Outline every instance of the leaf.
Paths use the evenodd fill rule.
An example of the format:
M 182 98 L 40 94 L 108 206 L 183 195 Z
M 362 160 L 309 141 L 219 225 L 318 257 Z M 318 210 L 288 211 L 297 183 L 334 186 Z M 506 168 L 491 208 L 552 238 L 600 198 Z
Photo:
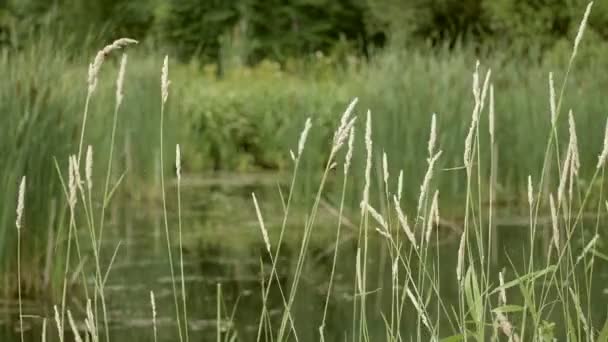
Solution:
M 505 313 L 518 312 L 523 311 L 524 308 L 522 306 L 516 305 L 505 305 L 496 308 L 492 310 L 492 312 L 499 313 Z
M 515 286 L 525 281 L 529 280 L 533 280 L 542 276 L 548 273 L 555 271 L 556 267 L 555 265 L 552 265 L 542 270 L 526 274 L 518 278 L 508 282 L 503 285 L 496 288 L 489 294 L 495 294 L 503 289 L 507 289 Z
M 596 340 L 598 342 L 608 342 L 608 315 L 606 319 L 606 320 Z
M 462 334 L 456 334 L 458 335 L 454 335 L 441 339 L 440 342 L 457 342 L 465 340 Z
M 466 301 L 472 316 L 476 324 L 479 324 L 481 320 L 482 310 L 483 310 L 482 305 L 481 296 L 477 280 L 476 274 L 472 266 L 469 267 L 465 276 L 465 281 L 464 286 Z

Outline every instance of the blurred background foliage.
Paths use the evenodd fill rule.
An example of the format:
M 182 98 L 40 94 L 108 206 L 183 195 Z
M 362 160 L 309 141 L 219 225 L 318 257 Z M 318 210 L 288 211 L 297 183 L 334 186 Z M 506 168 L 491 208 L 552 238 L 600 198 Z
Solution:
M 90 39 L 92 35 L 106 37 L 128 36 L 173 48 L 182 59 L 196 58 L 205 61 L 222 61 L 225 54 L 230 53 L 238 57 L 241 63 L 253 64 L 268 58 L 282 63 L 291 57 L 318 51 L 328 54 L 337 53 L 345 49 L 352 53 L 367 55 L 376 49 L 391 46 L 427 46 L 470 44 L 489 49 L 507 44 L 520 50 L 528 49 L 533 45 L 541 50 L 549 49 L 562 38 L 575 34 L 586 1 L 580 0 L 295 0 L 6 0 L 0 1 L 0 45 L 19 46 L 24 34 L 54 26 L 54 32 L 64 39 L 82 42 Z M 599 39 L 608 40 L 608 1 L 596 1 L 590 20 L 589 28 Z

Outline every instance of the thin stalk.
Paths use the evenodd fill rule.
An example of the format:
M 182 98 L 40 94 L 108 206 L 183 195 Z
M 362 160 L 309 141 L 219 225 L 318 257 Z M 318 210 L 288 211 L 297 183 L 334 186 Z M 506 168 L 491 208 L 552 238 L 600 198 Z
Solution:
M 17 229 L 18 236 L 17 243 L 17 265 L 18 287 L 18 296 L 19 314 L 20 336 L 21 342 L 24 342 L 23 315 L 22 306 L 21 279 L 21 229 Z
M 184 267 L 183 252 L 182 229 L 181 204 L 181 177 L 182 176 L 178 175 L 177 180 L 177 192 L 178 214 L 178 229 L 179 239 L 180 261 L 181 283 L 182 300 L 184 320 L 184 325 L 185 341 L 188 342 L 189 341 L 188 326 L 187 312 L 186 295 L 185 286 Z
M 176 285 L 175 273 L 171 248 L 171 243 L 168 220 L 168 215 L 166 201 L 166 197 L 164 177 L 164 154 L 163 150 L 164 142 L 164 128 L 165 106 L 165 100 L 161 101 L 160 136 L 160 171 L 161 175 L 160 179 L 161 183 L 163 214 L 167 246 L 167 250 L 169 261 L 170 270 L 173 294 L 176 313 L 176 320 L 179 338 L 179 342 L 183 342 L 182 328 L 181 323 L 178 296 Z
M 332 265 L 326 298 L 323 313 L 322 321 L 319 327 L 319 332 L 321 341 L 325 341 L 324 336 L 324 332 L 326 319 L 331 292 L 333 284 L 334 275 L 337 262 L 338 251 L 338 247 L 342 222 L 343 212 L 346 190 L 347 180 L 348 178 L 346 174 L 343 181 L 342 192 L 341 196 L 338 220 L 338 225 L 336 233 L 335 245 L 333 258 Z

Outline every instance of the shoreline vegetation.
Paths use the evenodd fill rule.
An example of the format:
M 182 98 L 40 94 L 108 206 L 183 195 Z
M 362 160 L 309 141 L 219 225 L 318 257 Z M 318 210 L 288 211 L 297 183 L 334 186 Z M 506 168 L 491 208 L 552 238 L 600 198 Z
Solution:
M 338 261 L 344 266 L 339 245 L 346 225 L 355 232 L 355 257 L 345 263 L 352 269 L 352 314 L 338 334 L 353 341 L 402 340 L 433 341 L 551 341 L 555 338 L 573 341 L 608 341 L 608 320 L 600 321 L 594 313 L 597 263 L 608 261 L 597 248 L 605 241 L 604 217 L 608 204 L 603 192 L 608 144 L 608 124 L 604 102 L 588 100 L 602 93 L 592 81 L 607 82 L 578 63 L 578 52 L 593 3 L 588 3 L 564 69 L 545 74 L 544 65 L 523 75 L 516 61 L 497 59 L 495 69 L 463 52 L 427 60 L 421 53 L 380 55 L 372 61 L 325 67 L 321 55 L 308 76 L 286 71 L 269 62 L 254 68 L 236 68 L 218 81 L 200 76 L 194 63 L 174 65 L 167 55 L 161 64 L 154 58 L 125 54 L 137 48 L 137 40 L 122 37 L 98 52 L 85 73 L 59 54 L 26 58 L 29 51 L 2 59 L 16 90 L 3 92 L 6 99 L 16 93 L 12 104 L 23 116 L 12 125 L 6 141 L 14 143 L 15 168 L 2 174 L 4 180 L 15 180 L 14 207 L 5 205 L 3 223 L 11 219 L 16 248 L 15 255 L 21 341 L 25 342 L 23 323 L 31 317 L 23 312 L 21 297 L 49 285 L 54 315 L 42 318 L 43 340 L 70 331 L 76 341 L 111 341 L 111 327 L 105 289 L 114 261 L 101 263 L 108 210 L 117 195 L 145 198 L 145 182 L 155 177 L 160 191 L 163 230 L 174 303 L 171 308 L 157 306 L 154 292 L 150 292 L 150 314 L 155 342 L 157 338 L 157 310 L 174 312 L 176 340 L 190 342 L 182 235 L 182 173 L 210 170 L 278 170 L 290 174 L 286 183 L 278 186 L 280 204 L 271 204 L 254 191 L 247 194 L 259 227 L 262 301 L 256 333 L 256 341 L 298 341 L 301 333 L 293 308 L 301 298 L 302 281 L 311 258 L 310 245 L 319 227 L 318 219 L 326 203 L 331 203 L 336 213 L 328 245 L 333 246 L 324 310 L 317 313 L 319 322 L 314 340 L 329 341 L 326 319 Z M 494 273 L 494 254 L 508 253 L 509 247 L 496 245 L 496 217 L 503 204 L 528 219 L 523 261 Z M 216 284 L 216 341 L 241 340 L 234 323 L 234 313 L 225 307 L 221 283 Z M 297 213 L 302 223 L 292 271 L 286 283 L 278 274 L 289 223 Z M 440 259 L 438 227 L 449 217 L 461 217 L 457 254 Z M 377 257 L 390 267 L 390 284 L 374 277 Z M 77 315 L 68 298 L 76 287 L 87 305 Z M 278 314 L 271 314 L 269 294 L 279 297 Z M 378 308 L 374 298 L 379 294 L 390 299 L 387 307 Z M 445 288 L 458 292 L 454 303 L 445 298 Z M 369 326 L 381 319 L 383 328 L 379 336 Z M 23 280 L 24 274 L 44 274 L 44 286 L 33 276 Z M 109 82 L 108 64 L 116 68 L 115 81 Z M 45 250 L 46 255 L 24 253 L 25 248 Z M 26 75 L 14 74 L 44 62 Z M 453 87 L 469 82 L 472 70 L 472 87 Z M 544 217 L 549 218 L 550 231 L 543 227 Z M 25 98 L 32 100 L 25 107 L 17 102 Z M 56 229 L 48 240 L 48 225 Z M 45 256 L 53 261 L 41 268 Z M 589 73 L 576 79 L 579 69 Z M 93 246 L 86 256 L 83 245 Z M 5 243 L 3 251 L 14 251 Z

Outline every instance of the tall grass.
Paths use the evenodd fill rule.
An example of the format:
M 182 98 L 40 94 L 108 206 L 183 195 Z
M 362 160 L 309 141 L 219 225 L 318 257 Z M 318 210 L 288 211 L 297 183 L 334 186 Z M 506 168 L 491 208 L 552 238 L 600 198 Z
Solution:
M 571 87 L 577 54 L 591 6 L 588 6 L 556 93 L 552 78 L 547 92 L 544 75 L 541 90 L 532 91 L 535 77 L 542 74 L 509 75 L 518 70 L 516 62 L 502 61 L 491 70 L 482 63 L 468 63 L 467 56 L 446 57 L 448 64 L 413 55 L 413 62 L 428 72 L 400 74 L 398 54 L 381 57 L 374 63 L 356 71 L 344 88 L 320 78 L 320 83 L 302 90 L 297 79 L 288 79 L 276 101 L 282 106 L 293 105 L 302 112 L 329 102 L 328 111 L 298 122 L 305 122 L 294 154 L 285 143 L 293 129 L 289 123 L 273 122 L 275 112 L 262 116 L 272 120 L 252 127 L 278 133 L 267 139 L 272 148 L 289 151 L 290 162 L 282 164 L 281 159 L 274 160 L 276 168 L 288 169 L 293 173 L 284 202 L 278 232 L 270 232 L 264 221 L 263 199 L 252 194 L 266 255 L 272 264 L 269 274 L 262 272 L 262 304 L 256 341 L 303 340 L 294 306 L 308 299 L 300 295 L 305 269 L 310 264 L 310 243 L 319 228 L 318 218 L 322 201 L 337 195 L 338 217 L 332 252 L 331 269 L 317 332 L 321 342 L 326 340 L 326 319 L 339 255 L 342 222 L 348 215 L 359 218 L 354 245 L 357 258 L 346 262 L 353 273 L 351 326 L 331 327 L 350 341 L 550 340 L 559 336 L 571 341 L 599 341 L 608 336 L 608 323 L 598 322 L 592 315 L 595 249 L 603 237 L 599 228 L 606 201 L 603 194 L 608 128 L 602 140 L 594 126 L 604 127 L 590 114 L 583 116 L 575 104 L 586 99 L 590 94 L 579 93 L 568 101 L 567 95 L 580 89 Z M 60 307 L 54 306 L 59 339 L 64 341 L 65 315 L 77 341 L 82 340 L 67 300 L 71 272 L 81 279 L 86 300 L 85 328 L 92 341 L 111 340 L 104 287 L 113 264 L 100 264 L 105 210 L 124 176 L 117 176 L 112 169 L 123 93 L 126 59 L 120 64 L 103 192 L 94 192 L 92 147 L 85 154 L 85 177 L 81 179 L 81 155 L 88 135 L 89 110 L 101 71 L 100 65 L 114 48 L 122 43 L 113 43 L 100 51 L 90 67 L 77 151 L 69 143 L 56 143 L 68 156 L 68 179 L 65 181 L 61 156 L 54 160 L 59 178 L 57 193 L 63 191 L 68 220 L 57 223 L 66 230 Z M 180 144 L 176 147 L 177 215 L 176 234 L 169 220 L 165 170 L 166 118 L 169 92 L 168 58 L 166 56 L 161 71 L 159 136 L 160 189 L 178 340 L 190 340 L 182 243 L 181 171 L 182 172 Z M 506 272 L 494 274 L 494 217 L 499 197 L 527 195 L 529 240 L 521 243 L 526 254 L 522 261 L 511 254 L 508 245 L 503 252 L 509 264 Z M 291 207 L 297 204 L 307 208 L 294 270 L 286 287 L 277 276 L 288 220 L 298 214 Z M 191 94 L 181 105 L 187 115 L 199 110 L 206 115 L 200 119 L 206 125 L 217 117 L 209 117 L 205 101 L 227 86 L 221 80 L 215 90 L 178 88 L 174 96 Z M 448 259 L 442 258 L 438 235 L 444 217 L 458 210 L 462 219 L 455 224 L 459 238 L 459 251 Z M 16 227 L 17 226 L 17 272 L 21 323 L 21 242 L 24 198 L 26 194 L 24 180 L 18 194 Z M 522 95 L 521 90 L 506 91 L 509 81 L 528 80 L 528 91 L 544 93 L 542 100 L 523 102 L 513 99 L 509 106 L 500 102 L 507 94 Z M 330 114 L 348 92 L 363 93 L 362 102 L 350 101 L 334 130 Z M 81 250 L 79 229 L 88 228 L 95 264 L 92 271 L 84 265 L 85 253 Z M 222 284 L 217 284 L 216 319 L 217 341 L 237 337 L 222 330 Z M 544 107 L 547 114 L 529 118 L 514 113 L 521 106 Z M 269 292 L 278 291 L 281 299 L 279 317 L 270 316 Z M 180 275 L 174 270 L 172 235 L 178 235 Z M 150 293 L 154 337 L 157 340 L 156 305 L 153 292 Z M 230 99 L 238 110 L 257 92 Z M 550 239 L 538 257 L 537 247 L 542 229 Z M 337 95 L 329 100 L 307 102 L 309 94 Z M 365 112 L 364 142 L 354 140 Z M 28 135 L 17 134 L 16 146 L 29 146 Z M 21 159 L 30 186 L 32 166 Z M 545 212 L 551 218 L 551 229 L 539 222 Z M 382 282 L 382 270 L 390 268 L 390 284 Z M 35 127 L 28 116 L 16 128 Z M 446 298 L 446 287 L 458 295 L 454 303 Z M 473 86 L 453 89 L 455 82 L 467 83 L 470 76 Z M 304 91 L 305 100 L 292 100 L 293 92 Z M 94 290 L 91 296 L 85 278 L 93 276 Z M 426 149 L 419 130 L 430 131 Z M 373 321 L 382 322 L 382 332 L 372 331 Z M 473 114 L 465 119 L 456 113 L 466 108 Z M 595 212 L 591 226 L 582 214 Z M 202 109 L 193 109 L 194 98 L 203 103 Z M 428 94 L 416 98 L 408 95 L 417 91 Z M 2 175 L 13 181 L 16 170 Z M 446 211 L 444 204 L 462 201 Z M 577 132 L 591 132 L 578 141 Z M 389 294 L 388 307 L 379 304 Z M 357 215 L 344 208 L 359 207 Z M 412 102 L 406 111 L 399 104 Z M 177 285 L 181 281 L 181 307 Z M 427 104 L 438 108 L 425 112 Z M 252 110 L 265 111 L 265 104 Z M 47 139 L 46 133 L 40 132 L 40 139 Z M 98 226 L 94 213 L 99 210 Z M 223 157 L 214 156 L 221 165 Z

